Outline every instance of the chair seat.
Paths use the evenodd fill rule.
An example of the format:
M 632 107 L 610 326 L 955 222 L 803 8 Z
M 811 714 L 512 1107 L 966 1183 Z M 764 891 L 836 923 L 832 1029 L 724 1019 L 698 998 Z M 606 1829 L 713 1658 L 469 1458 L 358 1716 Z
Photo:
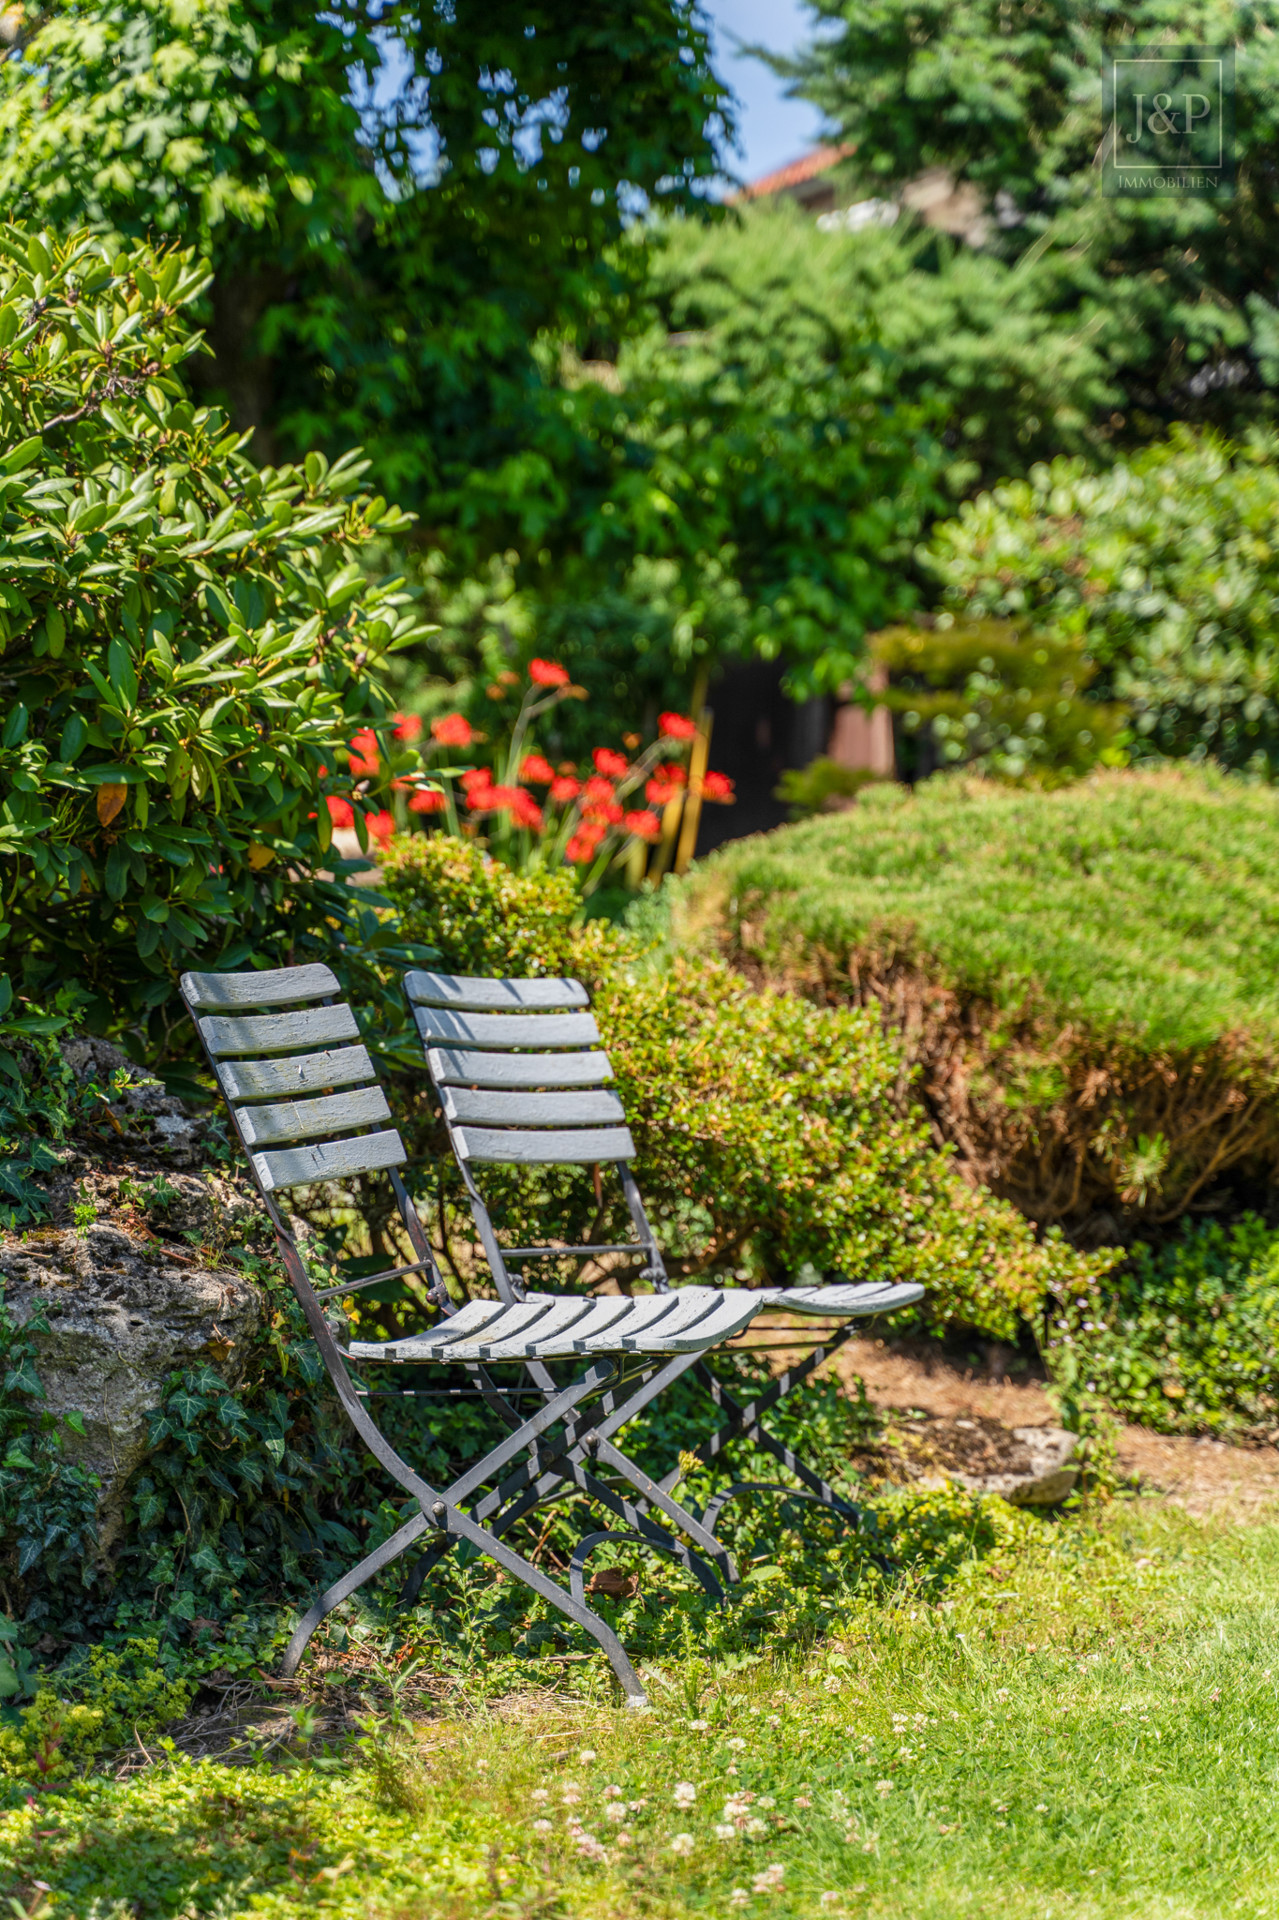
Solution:
M 764 1306 L 801 1313 L 848 1318 L 892 1312 L 913 1304 L 924 1297 L 925 1287 L 916 1283 L 834 1283 L 829 1285 L 809 1288 L 780 1288 L 764 1289 L 756 1296 Z
M 671 1354 L 703 1351 L 722 1343 L 746 1327 L 764 1302 L 758 1292 L 690 1286 L 667 1293 L 634 1298 L 531 1295 L 513 1306 L 494 1301 L 472 1302 L 445 1322 L 424 1334 L 383 1342 L 352 1342 L 347 1350 L 354 1361 L 446 1364 L 634 1354 Z

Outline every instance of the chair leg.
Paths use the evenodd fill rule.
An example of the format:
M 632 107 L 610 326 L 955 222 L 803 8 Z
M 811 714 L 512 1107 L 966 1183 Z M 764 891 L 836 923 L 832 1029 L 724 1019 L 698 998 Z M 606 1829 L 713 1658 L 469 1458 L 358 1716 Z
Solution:
M 296 1671 L 309 1640 L 321 1621 L 337 1606 L 409 1547 L 431 1523 L 420 1511 L 317 1599 L 298 1624 L 291 1638 L 281 1666 L 282 1677 L 291 1678 Z

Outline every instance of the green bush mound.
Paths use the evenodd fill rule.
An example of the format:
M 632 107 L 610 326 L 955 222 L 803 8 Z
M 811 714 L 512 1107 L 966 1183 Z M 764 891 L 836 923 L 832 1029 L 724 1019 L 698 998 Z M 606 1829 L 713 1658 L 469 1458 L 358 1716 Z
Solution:
M 693 949 L 714 947 L 751 976 L 832 1005 L 872 1006 L 921 1070 L 921 1090 L 940 1133 L 957 1147 L 969 1172 L 1041 1224 L 1060 1223 L 1079 1238 L 1110 1239 L 1157 1231 L 1208 1201 L 1263 1204 L 1279 1163 L 1279 796 L 1233 777 L 1180 771 L 1157 774 L 1109 773 L 1057 792 L 1017 791 L 963 778 L 936 779 L 914 789 L 870 787 L 853 810 L 731 845 L 689 878 L 679 914 L 680 935 Z
M 925 1116 L 901 1097 L 906 1072 L 899 1047 L 867 1009 L 815 1007 L 791 995 L 755 991 L 720 960 L 656 956 L 640 937 L 577 921 L 578 904 L 570 883 L 550 876 L 513 874 L 462 842 L 419 836 L 394 845 L 382 868 L 384 890 L 398 908 L 407 937 L 435 948 L 449 969 L 574 974 L 589 980 L 637 1147 L 637 1171 L 674 1274 L 754 1281 L 836 1272 L 853 1280 L 918 1280 L 928 1288 L 924 1317 L 936 1329 L 956 1321 L 1000 1339 L 1014 1337 L 1022 1317 L 1035 1317 L 1049 1292 L 1062 1295 L 1106 1270 L 1110 1256 L 1079 1257 L 1055 1234 L 1039 1240 L 1013 1209 L 965 1183 L 934 1145 Z M 496 1170 L 490 1178 L 505 1224 L 518 1239 L 555 1209 L 570 1239 L 625 1236 L 625 1210 L 606 1185 L 602 1207 L 586 1174 Z M 444 1165 L 416 1074 L 405 1079 L 401 1111 L 417 1100 L 416 1146 L 425 1160 Z
M 1100 1403 L 1131 1421 L 1164 1432 L 1210 1432 L 1275 1440 L 1279 1417 L 1279 1235 L 1253 1213 L 1233 1223 L 1197 1223 L 1162 1249 L 1141 1245 L 1103 1288 L 1065 1301 L 1049 1332 L 1049 1355 L 1054 1375 L 1065 1394 L 1079 1403 Z

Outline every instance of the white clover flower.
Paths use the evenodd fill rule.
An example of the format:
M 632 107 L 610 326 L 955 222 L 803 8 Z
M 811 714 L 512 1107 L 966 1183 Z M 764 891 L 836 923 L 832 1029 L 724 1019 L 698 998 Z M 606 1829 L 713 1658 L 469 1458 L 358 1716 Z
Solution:
M 670 1850 L 680 1856 L 688 1856 L 694 1851 L 695 1843 L 693 1836 L 687 1833 L 682 1833 L 674 1836 L 670 1843 Z
M 647 1804 L 646 1798 L 640 1798 L 627 1803 L 628 1811 L 632 1813 L 636 1813 L 642 1810 Z
M 758 1817 L 751 1817 L 745 1821 L 743 1830 L 749 1837 L 758 1837 L 767 1832 L 766 1822 Z
M 581 1800 L 581 1790 L 577 1783 L 569 1781 L 563 1784 L 561 1791 L 561 1799 L 565 1805 L 575 1805 Z
M 623 1822 L 627 1817 L 627 1810 L 623 1804 L 614 1802 L 605 1809 L 605 1817 L 611 1821 L 617 1823 Z
M 616 1800 L 623 1797 L 623 1790 L 617 1784 L 610 1784 L 604 1788 L 603 1797 L 607 1800 Z
M 534 1802 L 543 1803 L 549 1799 L 549 1794 L 547 1789 L 540 1788 L 532 1791 L 530 1797 Z
M 715 1838 L 722 1841 L 733 1840 L 736 1836 L 736 1828 L 730 1822 L 715 1825 L 713 1830 Z
M 583 1857 L 603 1863 L 607 1863 L 609 1857 L 607 1851 L 597 1839 L 587 1832 L 579 1830 L 572 1836 L 578 1851 Z
M 532 1823 L 534 1832 L 549 1832 L 553 1830 L 553 1824 L 550 1820 L 544 1819 L 540 1819 Z
M 798 1809 L 809 1809 L 812 1805 L 812 1801 L 808 1796 L 796 1796 L 793 1802 L 794 1807 Z
M 616 1845 L 623 1847 L 633 1845 L 633 1835 L 627 1830 L 621 1830 L 614 1836 Z
M 824 1690 L 832 1694 L 838 1693 L 841 1689 L 842 1683 L 838 1677 L 831 1675 L 824 1682 Z
M 710 1723 L 704 1719 L 696 1719 L 689 1722 L 690 1730 L 697 1731 L 708 1731 Z
M 745 1888 L 736 1887 L 731 1890 L 729 1897 L 729 1906 L 740 1907 L 747 1904 L 750 1896 Z
M 730 1749 L 736 1751 L 741 1751 L 745 1750 L 747 1743 L 743 1737 L 736 1736 L 728 1740 L 727 1744 Z
M 585 1748 L 580 1751 L 578 1758 L 584 1763 L 588 1763 L 594 1760 L 597 1756 L 594 1749 Z
M 758 1807 L 762 1810 L 770 1810 L 776 1807 L 777 1802 L 774 1796 L 768 1795 L 763 1795 L 758 1798 Z M 750 1798 L 755 1797 L 747 1795 L 746 1798 Z
M 758 1893 L 780 1891 L 784 1885 L 785 1869 L 782 1864 L 774 1862 L 769 1864 L 753 1881 L 753 1890 Z
M 686 1808 L 693 1805 L 697 1797 L 697 1789 L 693 1783 L 686 1781 L 676 1783 L 673 1792 L 673 1798 L 677 1807 Z
M 1044 1812 L 1048 1811 L 1047 1803 L 1038 1803 L 1034 1810 L 1037 1812 Z
M 883 1795 L 893 1791 L 894 1783 L 888 1780 L 881 1780 L 876 1782 L 876 1791 Z
M 768 1717 L 766 1724 L 770 1729 L 776 1729 L 780 1727 L 782 1723 L 781 1715 L 773 1714 Z

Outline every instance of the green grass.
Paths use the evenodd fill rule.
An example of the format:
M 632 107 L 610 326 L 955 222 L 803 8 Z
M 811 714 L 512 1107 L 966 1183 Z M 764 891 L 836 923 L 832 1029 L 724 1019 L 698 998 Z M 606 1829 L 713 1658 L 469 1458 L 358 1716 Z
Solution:
M 1020 1558 L 978 1562 L 941 1603 L 860 1608 L 824 1643 L 745 1666 L 666 1661 L 652 1679 L 655 1711 L 642 1717 L 584 1698 L 533 1692 L 418 1722 L 410 1734 L 384 1725 L 363 1752 L 340 1748 L 328 1763 L 230 1768 L 166 1758 L 128 1784 L 99 1779 L 13 1803 L 0 1820 L 0 1864 L 22 1912 L 101 1920 L 198 1915 L 475 1916 L 817 1915 L 831 1911 L 881 1920 L 938 1920 L 998 1913 L 1012 1920 L 1190 1920 L 1274 1915 L 1279 1855 L 1279 1525 L 1224 1530 L 1138 1503 L 1113 1508 L 1100 1525 L 1078 1520 L 1046 1526 Z M 573 1821 L 597 1843 L 582 1850 Z
M 887 786 L 869 789 L 853 810 L 731 845 L 696 871 L 688 887 L 692 915 L 714 915 L 749 953 L 802 970 L 819 949 L 840 969 L 859 953 L 920 963 L 931 977 L 1019 1015 L 1028 1005 L 1103 1037 L 1176 1053 L 1199 1051 L 1238 1035 L 1253 1058 L 1273 1067 L 1279 1035 L 1279 795 L 1240 780 L 1183 771 L 1157 775 L 1110 775 L 1047 794 L 952 780 L 930 782 L 913 793 Z

